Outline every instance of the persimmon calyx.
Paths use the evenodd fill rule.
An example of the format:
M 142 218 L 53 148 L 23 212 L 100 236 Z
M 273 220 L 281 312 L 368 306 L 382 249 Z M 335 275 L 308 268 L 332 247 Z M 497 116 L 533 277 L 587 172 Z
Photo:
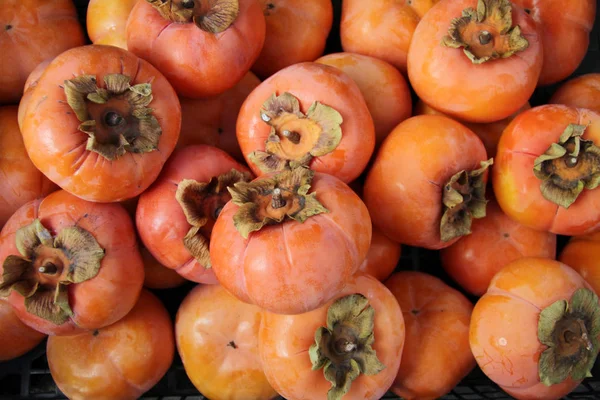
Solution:
M 199 28 L 207 32 L 215 34 L 222 32 L 229 28 L 234 22 L 239 14 L 239 0 L 146 0 L 160 13 L 162 17 L 173 22 L 182 23 L 188 23 L 192 22 Z
M 215 222 L 224 206 L 232 198 L 227 188 L 239 182 L 249 182 L 252 176 L 247 172 L 243 172 L 233 169 L 228 172 L 219 176 L 213 177 L 207 182 L 200 182 L 190 179 L 185 179 L 179 182 L 176 193 L 176 199 L 180 205 L 188 222 L 191 226 L 183 240 L 185 247 L 201 266 L 208 269 L 212 266 L 209 254 L 209 245 L 210 235 Z
M 342 139 L 341 125 L 343 121 L 341 114 L 333 108 L 316 101 L 312 103 L 306 114 L 301 113 L 299 100 L 290 93 L 286 92 L 279 96 L 273 95 L 264 103 L 260 113 L 262 121 L 271 127 L 270 133 L 265 143 L 265 151 L 255 151 L 249 155 L 249 160 L 255 164 L 264 172 L 272 172 L 307 164 L 315 157 L 323 156 L 334 151 Z
M 366 297 L 360 294 L 353 294 L 338 299 L 329 307 L 327 315 L 327 326 L 318 328 L 315 334 L 315 343 L 308 349 L 313 371 L 323 368 L 325 377 L 332 385 L 328 393 L 328 400 L 340 400 L 350 390 L 352 382 L 361 374 L 370 375 L 376 375 L 386 367 L 378 358 L 372 346 L 374 342 L 374 322 L 375 310 L 370 306 Z
M 104 78 L 105 88 L 100 88 L 97 84 L 96 76 L 90 75 L 83 75 L 64 82 L 64 90 L 67 102 L 81 123 L 78 129 L 89 136 L 86 147 L 87 151 L 93 151 L 111 161 L 123 156 L 126 152 L 137 153 L 143 153 L 157 150 L 162 128 L 152 113 L 152 109 L 147 107 L 153 99 L 151 84 L 147 83 L 130 85 L 131 78 L 121 74 L 106 74 Z
M 576 381 L 592 376 L 590 372 L 595 362 L 600 346 L 598 339 L 600 332 L 600 308 L 597 295 L 592 291 L 586 288 L 579 288 L 573 295 L 570 300 L 559 300 L 542 310 L 539 317 L 538 326 L 538 340 L 548 348 L 541 353 L 538 366 L 540 381 L 547 386 L 560 383 L 569 377 Z
M 442 199 L 443 207 L 443 213 L 440 224 L 440 235 L 442 241 L 447 242 L 455 238 L 470 234 L 472 222 L 473 218 L 482 218 L 486 216 L 486 209 L 487 201 L 485 197 L 486 185 L 484 179 L 485 173 L 489 167 L 493 164 L 493 159 L 481 162 L 481 168 L 471 171 L 463 170 L 454 175 L 446 184 L 443 189 Z
M 584 189 L 595 189 L 600 183 L 600 149 L 590 140 L 581 138 L 587 127 L 583 125 L 570 124 L 561 135 L 558 142 L 551 145 L 548 150 L 534 161 L 533 171 L 536 177 L 542 181 L 540 188 L 544 198 L 564 208 L 568 208 L 573 204 Z
M 58 325 L 63 325 L 73 314 L 68 299 L 68 286 L 86 281 L 95 277 L 99 272 L 104 255 L 104 251 L 89 232 L 77 226 L 65 227 L 55 237 L 43 226 L 41 220 L 37 219 L 16 231 L 16 246 L 21 256 L 9 255 L 3 263 L 3 273 L 0 285 L 0 296 L 7 297 L 13 289 L 25 298 L 25 308 L 30 313 Z
M 449 28 L 448 35 L 443 38 L 441 45 L 452 48 L 462 48 L 466 56 L 475 64 L 480 64 L 497 58 L 507 58 L 518 52 L 526 50 L 529 46 L 529 42 L 522 34 L 519 25 L 513 26 L 512 17 L 512 3 L 508 0 L 478 0 L 477 9 L 469 8 L 463 10 L 461 17 L 452 20 Z
M 240 207 L 232 219 L 236 228 L 244 238 L 248 238 L 250 233 L 261 229 L 265 226 L 281 223 L 286 218 L 302 223 L 310 217 L 319 214 L 329 212 L 316 198 L 316 193 L 308 193 L 315 172 L 305 167 L 297 167 L 290 170 L 285 170 L 269 178 L 260 178 L 252 182 L 240 182 L 228 187 L 232 202 Z

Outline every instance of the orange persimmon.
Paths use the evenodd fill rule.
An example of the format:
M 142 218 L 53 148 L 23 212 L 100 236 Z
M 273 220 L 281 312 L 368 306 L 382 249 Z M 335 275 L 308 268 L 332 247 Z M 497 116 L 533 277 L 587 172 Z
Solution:
M 140 251 L 144 264 L 144 287 L 152 289 L 165 289 L 174 288 L 182 285 L 188 281 L 174 270 L 166 267 L 159 263 L 145 247 L 141 246 Z
M 559 256 L 558 260 L 569 266 L 578 272 L 590 285 L 594 289 L 596 293 L 600 293 L 600 256 L 600 232 L 592 234 L 571 237 Z
M 91 41 L 95 44 L 113 45 L 127 50 L 126 24 L 131 11 L 138 0 L 90 0 L 87 8 L 86 21 L 87 31 Z
M 46 338 L 46 335 L 33 329 L 22 322 L 18 317 L 9 303 L 3 299 L 0 299 L 0 362 L 10 360 L 22 356 L 34 348 Z
M 386 280 L 392 273 L 396 267 L 401 256 L 401 245 L 393 241 L 386 236 L 377 228 L 373 225 L 371 243 L 366 257 L 364 261 L 358 269 L 359 273 L 369 274 L 382 282 Z
M 39 64 L 35 68 L 29 75 L 25 83 L 23 95 L 19 103 L 18 110 L 18 126 L 22 131 L 24 119 L 26 112 L 33 90 L 37 85 L 39 79 L 46 68 L 50 63 L 53 59 L 47 59 Z
M 560 86 L 552 96 L 549 101 L 550 104 L 562 104 L 572 107 L 588 109 L 600 114 L 600 73 L 590 73 L 569 80 Z

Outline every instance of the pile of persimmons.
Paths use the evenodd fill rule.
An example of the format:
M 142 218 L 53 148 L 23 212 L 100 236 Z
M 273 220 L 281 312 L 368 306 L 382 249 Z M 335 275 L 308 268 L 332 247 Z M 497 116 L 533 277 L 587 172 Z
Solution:
M 3 0 L 0 13 L 0 361 L 19 357 L 47 338 L 47 360 L 57 387 L 70 399 L 136 399 L 151 388 L 166 374 L 177 350 L 191 382 L 209 399 L 267 400 L 280 395 L 289 400 L 379 399 L 390 390 L 405 399 L 436 399 L 446 394 L 478 365 L 491 380 L 516 399 L 560 399 L 589 376 L 600 348 L 600 79 L 600 73 L 572 77 L 585 56 L 596 13 L 596 0 L 446 0 L 436 1 L 342 0 L 339 35 L 344 52 L 323 55 L 333 22 L 332 0 L 92 0 L 87 11 L 87 39 L 71 0 Z M 403 246 L 439 251 L 443 268 L 463 292 L 427 273 L 411 271 L 394 272 Z M 152 289 L 176 288 L 189 281 L 198 283 L 181 302 L 174 322 Z M 529 101 L 536 88 L 561 83 L 549 104 L 531 107 Z M 571 237 L 557 260 L 557 236 Z

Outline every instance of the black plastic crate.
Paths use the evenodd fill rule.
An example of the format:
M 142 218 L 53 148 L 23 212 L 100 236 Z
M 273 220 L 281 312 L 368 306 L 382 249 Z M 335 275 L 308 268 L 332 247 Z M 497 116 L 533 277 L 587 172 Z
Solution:
M 54 400 L 67 399 L 57 388 L 50 374 L 45 354 L 46 340 L 24 356 L 0 364 L 0 400 L 47 399 Z M 144 400 L 208 400 L 197 391 L 188 378 L 176 351 L 172 366 L 160 382 L 140 398 Z M 448 394 L 440 399 L 447 400 L 498 400 L 513 399 L 476 368 Z M 441 267 L 439 252 L 403 246 L 401 259 L 396 270 L 415 270 L 425 272 L 439 277 L 451 286 L 461 291 L 474 303 L 476 298 L 466 293 L 454 282 L 448 276 Z M 600 72 L 600 10 L 598 11 L 587 55 L 579 67 L 570 78 L 592 72 Z M 592 370 L 593 377 L 587 379 L 564 399 L 600 399 L 600 360 Z M 191 281 L 177 288 L 165 290 L 152 290 L 163 302 L 173 319 L 182 300 L 195 285 Z M 341 0 L 332 0 L 334 7 L 334 22 L 332 31 L 328 39 L 326 53 L 342 52 L 339 35 L 339 25 L 341 10 Z M 537 89 L 530 100 L 532 106 L 544 105 L 561 83 Z M 74 0 L 79 12 L 80 20 L 85 30 L 87 4 L 89 0 Z M 567 241 L 568 237 L 558 237 L 558 255 Z M 400 399 L 390 392 L 382 399 Z

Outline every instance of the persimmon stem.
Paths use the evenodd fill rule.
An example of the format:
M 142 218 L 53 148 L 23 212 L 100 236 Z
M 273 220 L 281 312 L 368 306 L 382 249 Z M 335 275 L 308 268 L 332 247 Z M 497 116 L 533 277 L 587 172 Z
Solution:
M 490 43 L 492 39 L 492 36 L 490 32 L 486 31 L 482 31 L 479 36 L 479 40 L 482 45 L 486 45 Z
M 47 263 L 39 267 L 38 270 L 41 273 L 51 275 L 55 274 L 58 270 L 57 266 L 54 264 L 50 262 Z
M 108 126 L 113 127 L 120 125 L 124 119 L 119 113 L 112 111 L 111 111 L 107 113 L 106 114 L 104 118 L 105 122 Z
M 271 204 L 272 208 L 277 209 L 284 207 L 286 205 L 286 201 L 283 198 L 281 193 L 281 189 L 277 188 L 276 187 L 273 191 Z
M 357 344 L 351 341 L 349 341 L 345 339 L 341 339 L 336 342 L 335 347 L 336 345 L 336 352 L 339 354 L 347 354 L 352 352 L 357 349 Z
M 182 6 L 187 9 L 191 9 L 194 8 L 195 4 L 194 5 L 194 0 L 183 0 L 182 2 Z
M 297 144 L 300 142 L 300 134 L 294 131 L 284 130 L 282 133 L 282 135 L 292 142 L 292 143 Z

